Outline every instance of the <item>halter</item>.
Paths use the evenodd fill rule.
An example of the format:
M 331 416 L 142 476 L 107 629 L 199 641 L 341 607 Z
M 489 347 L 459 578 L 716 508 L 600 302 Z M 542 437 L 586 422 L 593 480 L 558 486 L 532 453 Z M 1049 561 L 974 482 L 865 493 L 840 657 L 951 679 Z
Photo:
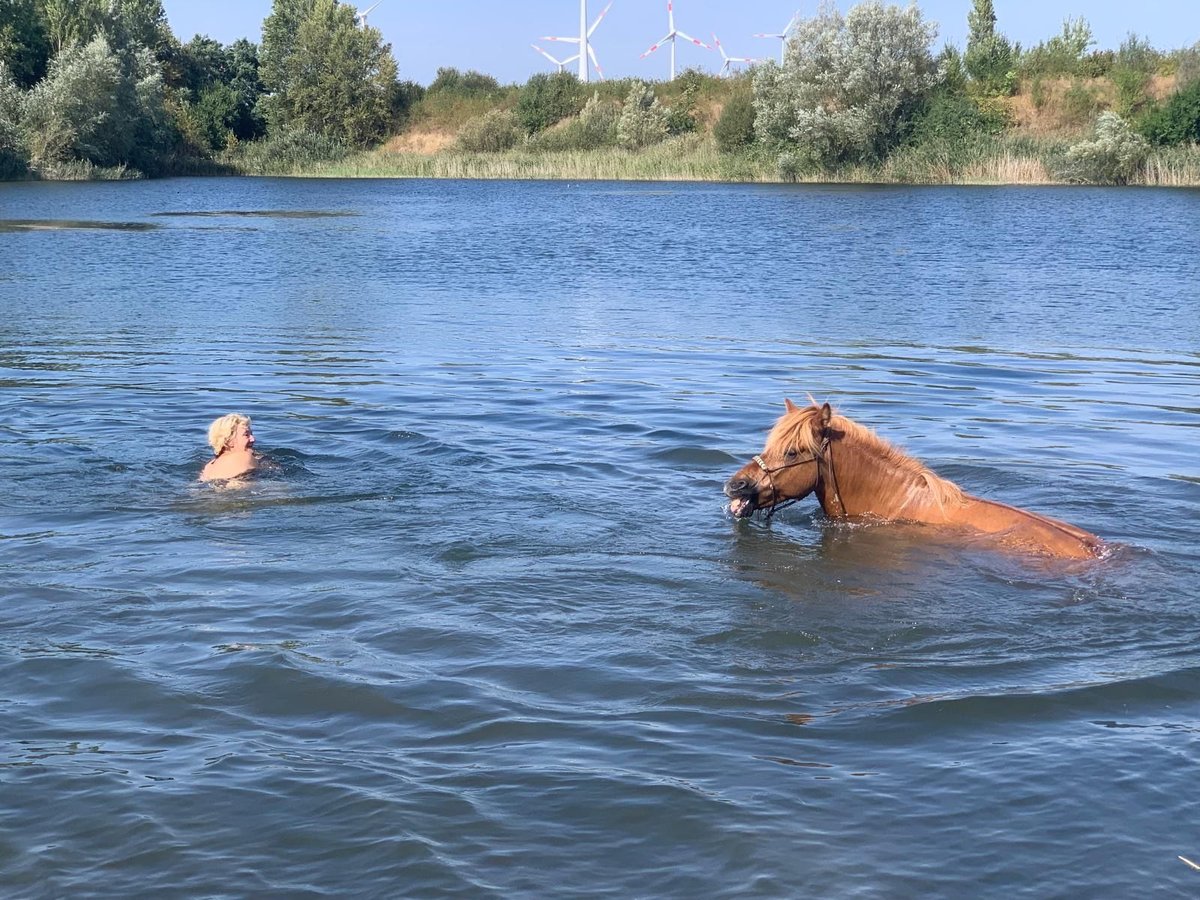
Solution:
M 784 508 L 798 502 L 799 497 L 780 502 L 773 499 L 779 495 L 774 483 L 773 473 L 814 461 L 818 462 L 818 469 L 822 462 L 826 463 L 833 492 L 833 498 L 841 509 L 834 516 L 846 516 L 846 508 L 841 498 L 833 465 L 831 443 L 828 433 L 825 433 L 819 450 L 811 451 L 807 457 L 797 459 L 772 468 L 767 465 L 760 454 L 751 458 L 766 475 L 772 492 L 773 502 L 767 510 L 766 517 L 768 521 L 778 509 Z

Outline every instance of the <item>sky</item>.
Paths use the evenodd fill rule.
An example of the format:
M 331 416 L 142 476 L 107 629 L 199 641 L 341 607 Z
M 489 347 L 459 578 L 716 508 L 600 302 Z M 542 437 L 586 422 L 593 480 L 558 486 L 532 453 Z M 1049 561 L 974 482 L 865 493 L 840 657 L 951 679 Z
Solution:
M 533 42 L 560 59 L 572 54 L 572 45 L 545 42 L 542 36 L 577 36 L 580 0 L 382 0 L 367 18 L 391 45 L 401 79 L 428 85 L 440 67 L 477 70 L 506 83 L 523 83 L 534 73 L 555 70 L 555 66 L 530 49 Z M 994 0 L 998 30 L 1028 48 L 1060 32 L 1065 18 L 1083 16 L 1091 26 L 1099 49 L 1116 49 L 1131 31 L 1163 51 L 1200 43 L 1200 0 Z M 779 57 L 780 41 L 753 37 L 756 32 L 780 32 L 794 14 L 812 16 L 818 0 L 674 0 L 676 28 L 711 45 L 714 31 L 729 56 Z M 665 80 L 669 75 L 669 46 L 643 59 L 639 56 L 668 32 L 666 0 L 615 0 L 590 39 L 606 76 Z M 168 20 L 180 41 L 201 33 L 226 44 L 241 37 L 260 43 L 262 22 L 271 12 L 272 0 L 163 0 Z M 971 0 L 919 0 L 925 18 L 939 25 L 935 51 L 947 41 L 964 48 Z M 677 71 L 691 66 L 716 73 L 723 61 L 720 55 L 682 40 L 677 45 Z M 608 0 L 588 0 L 589 23 L 603 10 Z M 846 11 L 854 0 L 838 0 L 838 7 Z M 358 8 L 366 8 L 375 0 L 364 0 Z

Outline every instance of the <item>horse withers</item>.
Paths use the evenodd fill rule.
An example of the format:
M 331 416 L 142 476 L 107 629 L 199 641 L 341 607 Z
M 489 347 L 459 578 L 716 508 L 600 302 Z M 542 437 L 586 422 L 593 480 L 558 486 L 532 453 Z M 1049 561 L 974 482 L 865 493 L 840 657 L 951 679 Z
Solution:
M 827 516 L 834 519 L 861 518 L 910 522 L 960 528 L 995 536 L 1005 547 L 1062 558 L 1095 558 L 1105 549 L 1102 539 L 1077 527 L 1046 516 L 971 495 L 853 421 L 834 412 L 828 403 L 800 408 L 785 399 L 785 412 L 768 434 L 764 450 L 730 478 L 724 487 L 733 517 L 744 518 L 763 508 L 769 517 L 777 508 L 813 494 Z

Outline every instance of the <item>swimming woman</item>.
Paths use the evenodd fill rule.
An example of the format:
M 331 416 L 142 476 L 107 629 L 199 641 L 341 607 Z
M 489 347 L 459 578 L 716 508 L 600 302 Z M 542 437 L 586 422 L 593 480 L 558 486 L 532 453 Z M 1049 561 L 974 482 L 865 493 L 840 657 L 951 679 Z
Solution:
M 205 465 L 199 477 L 201 481 L 230 479 L 249 473 L 258 467 L 259 459 L 252 449 L 255 442 L 249 417 L 234 412 L 221 417 L 212 422 L 208 430 L 208 440 L 216 456 Z

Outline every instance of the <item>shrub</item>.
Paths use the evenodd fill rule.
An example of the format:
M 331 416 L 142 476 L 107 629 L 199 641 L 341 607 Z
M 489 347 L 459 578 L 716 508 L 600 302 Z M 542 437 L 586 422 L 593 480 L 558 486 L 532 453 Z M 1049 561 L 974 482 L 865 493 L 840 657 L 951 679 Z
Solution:
M 929 48 L 937 28 L 925 22 L 915 4 L 903 9 L 871 0 L 853 7 L 845 17 L 833 7 L 823 6 L 817 16 L 798 25 L 789 44 L 784 66 L 769 63 L 758 68 L 754 79 L 755 129 L 759 140 L 778 151 L 792 150 L 823 168 L 833 168 L 845 162 L 865 162 L 881 159 L 900 137 L 899 125 L 904 112 L 923 97 L 938 83 L 940 77 Z
M 1089 121 L 1093 121 L 1100 111 L 1101 102 L 1096 92 L 1086 84 L 1076 78 L 1063 95 L 1063 108 L 1066 118 L 1073 124 L 1081 126 Z
M 615 146 L 617 142 L 617 124 L 619 113 L 611 103 L 600 99 L 597 91 L 579 114 L 554 127 L 535 134 L 530 138 L 529 145 L 531 149 L 539 151 L 560 151 L 589 150 Z
M 755 111 L 750 91 L 740 90 L 734 92 L 727 101 L 713 129 L 713 135 L 719 150 L 727 153 L 736 151 L 746 147 L 753 143 L 755 135 L 754 129 Z
M 1022 57 L 1021 68 L 1025 75 L 1066 76 L 1080 74 L 1081 62 L 1087 50 L 1094 42 L 1092 31 L 1086 20 L 1067 18 L 1063 24 L 1062 32 L 1049 40 L 1039 44 Z
M 697 123 L 694 115 L 697 95 L 703 75 L 695 69 L 688 69 L 676 79 L 676 84 L 681 87 L 679 97 L 667 111 L 667 130 L 669 135 L 677 135 L 696 132 Z
M 500 86 L 496 79 L 473 70 L 463 73 L 452 67 L 443 67 L 438 69 L 434 80 L 427 89 L 429 93 L 446 93 L 464 96 L 487 96 L 500 92 Z
M 569 73 L 561 72 L 552 75 L 543 73 L 534 74 L 519 91 L 516 109 L 516 115 L 526 132 L 532 134 L 543 130 L 569 116 L 579 112 L 582 88 L 579 81 Z
M 77 157 L 95 161 L 110 155 L 103 145 L 103 128 L 117 113 L 117 88 L 120 77 L 119 64 L 102 35 L 84 46 L 74 45 L 62 51 L 51 63 L 48 75 L 25 96 L 22 124 L 22 132 L 32 166 L 36 168 Z
M 1172 145 L 1190 142 L 1200 142 L 1200 80 L 1196 80 L 1177 92 L 1163 105 L 1152 110 L 1142 121 L 1140 131 L 1154 145 Z
M 20 120 L 22 101 L 22 94 L 4 62 L 0 60 L 0 180 L 9 180 L 23 176 L 27 169 L 27 160 L 21 139 Z
M 457 135 L 456 148 L 466 152 L 499 152 L 513 148 L 521 139 L 522 134 L 516 115 L 510 110 L 491 110 L 465 124 Z
M 286 174 L 309 169 L 318 164 L 336 161 L 346 156 L 349 151 L 347 145 L 337 139 L 324 135 L 299 131 L 286 131 L 262 140 L 235 145 L 223 158 L 228 163 L 249 174 Z
M 619 145 L 627 149 L 636 150 L 662 142 L 667 137 L 667 111 L 662 107 L 651 88 L 643 82 L 635 81 L 629 91 L 617 123 L 617 140 Z
M 1144 138 L 1132 132 L 1127 123 L 1115 113 L 1105 110 L 1097 119 L 1094 139 L 1076 144 L 1067 151 L 1065 178 L 1071 181 L 1094 184 L 1126 184 L 1143 168 L 1148 152 L 1148 145 Z

